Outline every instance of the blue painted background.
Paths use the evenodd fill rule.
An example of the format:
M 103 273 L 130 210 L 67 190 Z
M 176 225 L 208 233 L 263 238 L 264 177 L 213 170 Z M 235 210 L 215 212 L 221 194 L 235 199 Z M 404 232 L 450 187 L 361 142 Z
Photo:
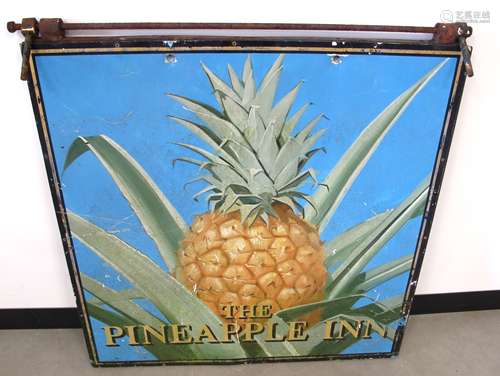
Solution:
M 247 53 L 177 53 L 175 63 L 166 64 L 164 54 L 149 53 L 145 54 L 125 54 L 37 56 L 36 63 L 56 160 L 62 180 L 64 197 L 67 208 L 120 237 L 144 252 L 156 262 L 166 268 L 157 251 L 112 180 L 92 154 L 88 153 L 79 159 L 63 174 L 61 170 L 68 148 L 77 136 L 107 135 L 127 150 L 146 170 L 188 223 L 198 214 L 207 211 L 206 203 L 192 201 L 191 197 L 202 185 L 192 185 L 183 190 L 183 184 L 197 175 L 197 167 L 181 164 L 172 167 L 172 160 L 187 153 L 171 143 L 184 142 L 202 145 L 187 131 L 166 117 L 170 115 L 194 119 L 193 115 L 164 94 L 174 93 L 218 106 L 211 94 L 211 88 L 200 66 L 201 61 L 218 75 L 228 79 L 226 67 L 229 62 L 240 74 Z M 332 64 L 328 55 L 297 53 L 286 55 L 277 98 L 288 92 L 299 80 L 304 80 L 293 110 L 308 102 L 315 103 L 303 118 L 303 123 L 322 112 L 329 118 L 321 120 L 318 127 L 328 130 L 318 144 L 327 148 L 327 153 L 310 161 L 321 181 L 363 129 L 395 98 L 441 61 L 442 57 L 359 55 L 344 56 L 342 64 Z M 421 92 L 386 137 L 346 196 L 322 237 L 327 240 L 375 214 L 397 206 L 432 170 L 456 63 L 453 57 Z M 131 287 L 128 281 L 75 240 L 78 265 L 81 271 L 115 289 Z M 419 216 L 407 224 L 367 266 L 372 267 L 414 252 L 421 220 Z M 122 346 L 115 348 L 103 347 L 102 324 L 92 319 L 100 360 L 151 360 L 149 353 L 139 347 Z M 373 298 L 382 299 L 405 292 L 408 274 L 386 283 L 371 294 Z M 391 341 L 379 339 L 362 342 L 348 349 L 347 353 L 391 351 Z M 254 53 L 252 58 L 257 83 L 278 55 L 273 53 Z M 146 302 L 143 306 L 152 309 Z

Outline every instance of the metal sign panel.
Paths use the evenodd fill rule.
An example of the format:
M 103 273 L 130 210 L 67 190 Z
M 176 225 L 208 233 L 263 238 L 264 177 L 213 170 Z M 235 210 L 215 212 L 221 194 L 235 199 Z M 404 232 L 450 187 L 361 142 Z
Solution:
M 398 353 L 431 224 L 465 78 L 464 59 L 459 45 L 404 41 L 288 40 L 201 38 L 166 40 L 151 37 L 108 40 L 39 41 L 29 46 L 28 79 L 54 201 L 91 358 L 94 365 L 206 363 L 391 356 Z

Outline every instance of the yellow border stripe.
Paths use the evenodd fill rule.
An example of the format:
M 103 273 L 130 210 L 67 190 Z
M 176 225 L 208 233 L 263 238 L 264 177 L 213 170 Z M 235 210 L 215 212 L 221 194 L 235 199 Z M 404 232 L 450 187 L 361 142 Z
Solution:
M 69 48 L 47 49 L 33 49 L 32 53 L 37 55 L 40 54 L 56 54 L 95 53 L 124 52 L 169 52 L 198 51 L 268 51 L 311 52 L 340 53 L 356 53 L 379 54 L 400 54 L 461 56 L 461 51 L 427 50 L 395 49 L 373 48 L 353 48 L 331 47 L 281 47 L 261 46 L 251 47 L 229 46 L 219 47 L 215 46 L 185 47 L 174 47 L 120 47 L 98 48 Z

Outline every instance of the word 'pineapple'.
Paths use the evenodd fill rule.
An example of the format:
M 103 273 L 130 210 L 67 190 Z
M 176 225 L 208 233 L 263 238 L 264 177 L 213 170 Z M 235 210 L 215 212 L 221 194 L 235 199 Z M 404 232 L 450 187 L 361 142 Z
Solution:
M 316 182 L 314 169 L 303 169 L 309 159 L 322 148 L 313 148 L 323 131 L 311 133 L 322 115 L 316 117 L 294 134 L 294 129 L 307 108 L 307 104 L 290 117 L 289 113 L 301 83 L 297 85 L 273 106 L 284 56 L 280 56 L 266 74 L 258 88 L 255 83 L 250 57 L 246 61 L 241 80 L 229 65 L 230 86 L 204 66 L 222 112 L 208 105 L 177 95 L 170 95 L 196 115 L 204 124 L 175 117 L 171 118 L 191 131 L 211 147 L 212 152 L 190 144 L 177 144 L 204 159 L 200 160 L 188 155 L 175 160 L 197 165 L 208 173 L 194 180 L 208 183 L 206 187 L 195 195 L 195 199 L 205 193 L 213 211 L 197 217 L 178 250 L 177 278 L 211 308 L 217 315 L 223 316 L 221 305 L 236 304 L 271 304 L 273 311 L 321 300 L 326 280 L 323 249 L 317 229 L 294 213 L 298 210 L 303 211 L 302 203 L 306 202 L 314 207 L 307 195 L 300 191 L 300 187 L 309 180 Z

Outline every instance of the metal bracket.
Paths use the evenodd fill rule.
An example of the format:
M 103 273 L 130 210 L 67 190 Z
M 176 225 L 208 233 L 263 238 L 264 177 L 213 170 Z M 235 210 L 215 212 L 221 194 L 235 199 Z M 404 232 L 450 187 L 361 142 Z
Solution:
M 467 45 L 466 39 L 472 32 L 472 27 L 468 27 L 463 29 L 461 28 L 458 29 L 459 38 L 458 39 L 465 67 L 466 72 L 468 77 L 472 77 L 474 74 L 472 65 L 471 58 L 472 47 Z
M 24 42 L 22 44 L 22 62 L 20 78 L 21 80 L 25 81 L 28 79 L 29 71 L 29 65 L 28 61 L 30 56 L 31 50 L 31 46 L 33 38 L 37 33 L 37 29 L 38 23 L 36 18 L 26 18 L 22 20 L 22 21 L 20 30 L 25 38 Z
M 55 41 L 63 39 L 65 35 L 64 29 L 62 27 L 63 23 L 62 19 L 55 18 L 49 19 L 40 19 L 40 22 L 35 18 L 23 18 L 21 24 L 17 24 L 14 22 L 7 22 L 7 30 L 12 33 L 20 30 L 25 39 L 21 45 L 22 51 L 22 62 L 20 79 L 24 81 L 28 80 L 29 70 L 29 61 L 32 43 L 34 38 L 41 38 L 50 41 Z
M 466 38 L 471 37 L 473 29 L 465 23 L 438 23 L 436 26 L 436 32 L 433 39 L 438 43 L 451 43 L 458 41 L 461 51 L 467 76 L 472 77 L 474 73 L 472 68 L 471 55 L 472 48 L 467 45 Z

